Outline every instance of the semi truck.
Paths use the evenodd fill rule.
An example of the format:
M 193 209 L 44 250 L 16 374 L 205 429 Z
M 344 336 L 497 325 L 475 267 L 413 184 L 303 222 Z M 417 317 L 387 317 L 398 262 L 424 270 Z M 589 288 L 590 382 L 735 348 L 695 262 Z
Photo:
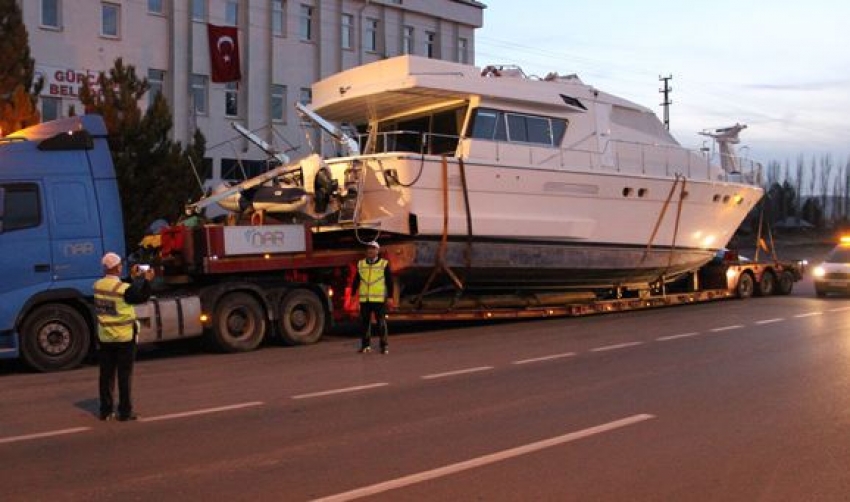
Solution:
M 36 371 L 66 370 L 80 365 L 96 344 L 96 317 L 92 308 L 93 282 L 103 275 L 99 258 L 109 250 L 124 255 L 125 240 L 119 192 L 103 119 L 93 114 L 43 123 L 0 139 L 0 359 L 20 358 Z M 160 231 L 155 252 L 158 275 L 152 300 L 136 307 L 139 323 L 138 340 L 141 344 L 202 337 L 221 352 L 251 351 L 272 336 L 289 344 L 315 344 L 333 322 L 356 316 L 356 305 L 349 287 L 356 260 L 363 254 L 356 232 L 316 239 L 311 222 L 237 221 L 233 222 L 169 226 Z M 749 262 L 726 257 L 669 286 L 661 282 L 657 291 L 553 291 L 489 294 L 405 295 L 396 287 L 398 308 L 388 314 L 389 321 L 416 321 L 544 317 L 593 314 L 683 304 L 756 294 L 788 294 L 804 270 L 794 262 Z M 382 248 L 389 261 L 408 252 L 405 242 L 394 242 Z

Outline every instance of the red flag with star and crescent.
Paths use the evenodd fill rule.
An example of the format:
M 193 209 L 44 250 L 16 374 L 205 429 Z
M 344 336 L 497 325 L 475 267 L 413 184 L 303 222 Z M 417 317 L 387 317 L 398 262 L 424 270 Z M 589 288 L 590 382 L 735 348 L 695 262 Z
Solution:
M 208 30 L 209 46 L 211 62 L 211 81 L 217 83 L 238 81 L 241 80 L 241 74 L 238 45 L 238 31 L 236 27 L 230 26 L 219 26 L 208 24 Z

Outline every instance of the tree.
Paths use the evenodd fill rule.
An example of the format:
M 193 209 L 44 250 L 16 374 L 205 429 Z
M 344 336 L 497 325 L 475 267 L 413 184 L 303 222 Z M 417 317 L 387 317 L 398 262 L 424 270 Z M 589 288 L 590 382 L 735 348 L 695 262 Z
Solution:
M 22 19 L 22 14 L 16 0 L 0 0 L 0 136 L 40 122 L 40 115 L 36 105 L 43 82 L 39 81 L 34 84 L 35 64 L 30 55 L 28 33 Z
M 109 133 L 109 144 L 115 166 L 122 206 L 128 250 L 134 250 L 152 222 L 158 219 L 164 219 L 173 223 L 182 213 L 185 203 L 201 194 L 188 161 L 191 157 L 195 165 L 199 165 L 205 151 L 205 139 L 197 130 L 193 141 L 186 149 L 169 139 L 169 133 L 173 125 L 169 107 L 164 97 L 159 93 L 144 114 L 139 107 L 139 102 L 150 88 L 147 79 L 139 79 L 133 65 L 125 65 L 120 57 L 108 73 L 101 72 L 96 80 L 96 89 L 85 82 L 80 92 L 80 100 L 87 113 L 97 113 L 103 116 Z

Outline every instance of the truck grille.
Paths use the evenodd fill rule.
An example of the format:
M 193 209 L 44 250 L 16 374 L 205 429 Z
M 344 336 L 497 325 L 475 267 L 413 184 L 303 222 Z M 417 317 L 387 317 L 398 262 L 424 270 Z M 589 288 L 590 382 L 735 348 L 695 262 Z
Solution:
M 834 280 L 846 280 L 850 279 L 850 273 L 836 272 L 830 272 L 825 275 L 826 280 L 827 279 Z

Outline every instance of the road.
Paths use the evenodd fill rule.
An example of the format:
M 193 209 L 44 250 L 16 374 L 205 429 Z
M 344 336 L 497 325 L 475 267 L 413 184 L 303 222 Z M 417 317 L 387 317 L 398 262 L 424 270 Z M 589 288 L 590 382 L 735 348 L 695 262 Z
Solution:
M 119 500 L 431 500 L 677 500 L 700 501 L 847 500 L 850 483 L 850 301 L 841 298 L 815 299 L 806 283 L 792 296 L 715 303 L 594 317 L 476 325 L 408 332 L 391 338 L 391 355 L 356 354 L 356 340 L 337 336 L 315 346 L 294 348 L 270 347 L 250 354 L 216 355 L 199 352 L 189 355 L 144 357 L 137 366 L 135 385 L 140 422 L 128 423 L 96 421 L 96 368 L 90 366 L 66 373 L 45 375 L 5 370 L 0 375 L 0 496 L 4 501 Z

